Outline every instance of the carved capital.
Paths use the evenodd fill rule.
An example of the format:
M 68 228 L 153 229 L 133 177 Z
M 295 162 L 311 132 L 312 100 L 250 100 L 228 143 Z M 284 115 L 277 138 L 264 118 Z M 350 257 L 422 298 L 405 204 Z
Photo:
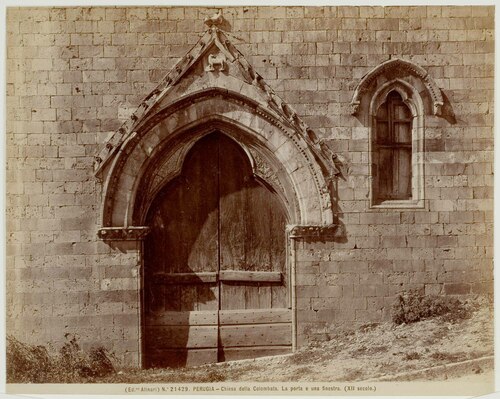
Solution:
M 290 231 L 290 238 L 300 238 L 318 240 L 337 237 L 341 236 L 343 232 L 341 226 L 334 224 L 329 225 L 298 225 L 293 227 Z
M 150 228 L 146 226 L 130 226 L 128 227 L 105 227 L 98 230 L 98 237 L 103 240 L 108 241 L 136 241 L 144 239 L 149 232 Z

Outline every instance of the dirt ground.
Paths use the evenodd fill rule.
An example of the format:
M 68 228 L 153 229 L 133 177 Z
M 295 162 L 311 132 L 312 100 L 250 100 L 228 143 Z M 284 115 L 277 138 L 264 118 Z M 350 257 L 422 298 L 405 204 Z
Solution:
M 481 299 L 470 319 L 450 321 L 443 317 L 436 317 L 409 324 L 397 325 L 391 322 L 367 325 L 351 333 L 340 333 L 327 342 L 318 343 L 287 356 L 215 364 L 211 365 L 179 369 L 124 370 L 99 382 L 125 382 L 129 383 L 164 382 L 191 382 L 246 381 L 262 382 L 271 381 L 277 382 L 298 381 L 362 381 L 447 364 L 493 355 L 493 314 L 492 303 L 486 299 Z M 465 372 L 476 376 L 454 376 L 453 378 L 483 379 L 488 375 L 493 375 L 492 371 L 477 368 Z

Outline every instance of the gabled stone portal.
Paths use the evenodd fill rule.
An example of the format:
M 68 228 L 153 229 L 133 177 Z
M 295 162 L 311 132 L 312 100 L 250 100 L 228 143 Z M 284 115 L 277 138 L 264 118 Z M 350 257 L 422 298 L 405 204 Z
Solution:
M 334 162 L 335 156 L 326 145 L 319 141 L 314 133 L 301 119 L 293 108 L 280 98 L 247 61 L 215 23 L 210 23 L 210 27 L 200 40 L 177 64 L 145 99 L 127 122 L 106 141 L 96 158 L 95 173 L 104 182 L 101 218 L 101 227 L 98 232 L 99 237 L 122 250 L 135 252 L 140 273 L 137 282 L 140 292 L 144 290 L 146 274 L 142 241 L 151 230 L 146 220 L 151 205 L 164 187 L 181 173 L 186 155 L 198 140 L 214 132 L 219 132 L 230 137 L 239 144 L 248 157 L 254 176 L 258 177 L 276 193 L 286 209 L 288 224 L 282 234 L 287 237 L 285 269 L 289 270 L 285 283 L 290 300 L 288 311 L 291 319 L 291 350 L 297 348 L 297 332 L 295 280 L 296 239 L 324 240 L 341 235 L 343 231 L 334 223 L 333 200 L 335 190 L 334 181 L 338 171 Z M 145 298 L 142 293 L 140 297 L 142 346 L 147 341 L 144 323 Z M 140 357 L 147 365 L 145 350 Z
M 334 162 L 335 156 L 326 145 L 319 141 L 313 131 L 303 122 L 294 109 L 278 96 L 230 41 L 227 34 L 213 22 L 199 41 L 176 65 L 144 100 L 128 120 L 104 144 L 95 159 L 95 173 L 104 183 L 100 238 L 116 240 L 140 239 L 147 231 L 147 227 L 142 227 L 147 210 L 156 193 L 170 180 L 179 173 L 185 154 L 198 139 L 214 130 L 218 130 L 232 137 L 247 151 L 256 175 L 260 176 L 276 190 L 287 205 L 293 226 L 315 226 L 314 230 L 301 228 L 300 234 L 309 231 L 315 236 L 324 232 L 328 235 L 334 234 L 332 202 L 332 181 L 338 172 Z

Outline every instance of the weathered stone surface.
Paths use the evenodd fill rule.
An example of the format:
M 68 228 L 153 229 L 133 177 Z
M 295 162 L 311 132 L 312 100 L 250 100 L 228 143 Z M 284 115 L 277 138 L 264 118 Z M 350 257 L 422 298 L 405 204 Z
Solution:
M 231 33 L 246 40 L 235 44 L 263 78 L 336 154 L 341 177 L 334 183 L 335 234 L 296 237 L 297 344 L 301 345 L 324 334 L 327 325 L 352 326 L 390 318 L 390 306 L 398 292 L 412 288 L 423 289 L 426 294 L 461 295 L 492 292 L 493 82 L 494 7 L 254 7 L 245 12 L 239 7 L 226 9 Z M 94 179 L 92 161 L 98 145 L 106 141 L 109 132 L 119 128 L 176 62 L 192 48 L 202 31 L 206 10 L 193 7 L 152 7 L 22 8 L 7 9 L 7 276 L 7 332 L 32 343 L 62 343 L 66 332 L 78 334 L 83 345 L 103 344 L 128 365 L 139 365 L 140 309 L 140 245 L 133 241 L 119 241 L 127 235 L 115 231 L 115 241 L 101 242 L 96 235 L 102 224 L 102 184 Z M 438 117 L 428 108 L 424 122 L 424 209 L 368 209 L 370 181 L 368 126 L 361 116 L 351 116 L 349 104 L 363 75 L 391 58 L 407 59 L 423 68 L 442 91 L 445 102 Z M 261 120 L 227 108 L 228 116 L 262 127 Z M 302 165 L 288 154 L 289 171 L 299 178 Z M 279 148 L 284 143 L 268 131 L 262 133 Z M 154 145 L 165 132 L 153 133 L 149 144 Z M 171 127 L 183 121 L 179 119 L 164 124 Z

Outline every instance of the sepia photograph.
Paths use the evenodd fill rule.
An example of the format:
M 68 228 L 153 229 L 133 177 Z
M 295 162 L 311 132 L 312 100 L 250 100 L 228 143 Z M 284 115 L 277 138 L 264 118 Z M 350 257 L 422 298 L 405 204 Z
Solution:
M 9 4 L 4 8 L 6 117 L 5 158 L 5 389 L 8 394 L 53 394 L 194 395 L 198 394 L 265 395 L 484 395 L 495 392 L 493 228 L 495 5 L 251 5 L 122 5 L 118 2 L 104 6 Z

